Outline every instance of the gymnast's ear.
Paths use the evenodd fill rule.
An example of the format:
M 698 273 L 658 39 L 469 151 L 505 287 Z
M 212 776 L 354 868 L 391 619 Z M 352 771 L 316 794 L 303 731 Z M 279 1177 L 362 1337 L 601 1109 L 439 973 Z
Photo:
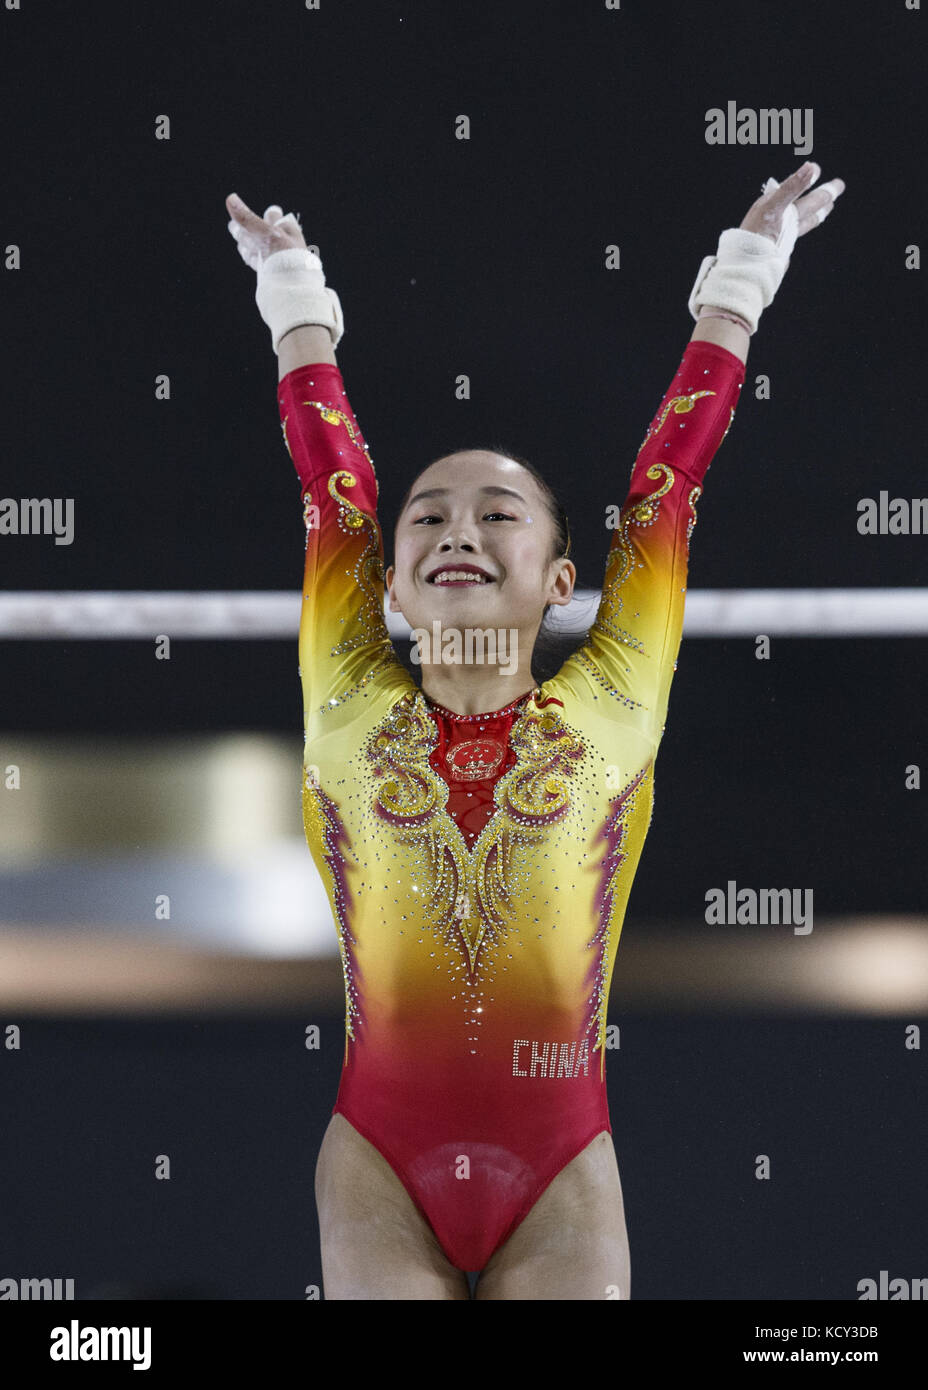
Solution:
M 390 612 L 402 612 L 398 604 L 389 592 L 395 580 L 395 568 L 392 564 L 386 568 L 384 579 L 385 585 L 388 595 L 388 607 Z

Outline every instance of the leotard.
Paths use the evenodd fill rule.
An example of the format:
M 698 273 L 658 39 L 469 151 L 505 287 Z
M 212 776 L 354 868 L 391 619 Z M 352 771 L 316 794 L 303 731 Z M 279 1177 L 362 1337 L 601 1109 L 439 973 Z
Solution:
M 611 1130 L 605 1083 L 608 993 L 626 904 L 651 818 L 654 772 L 682 630 L 690 537 L 706 470 L 731 425 L 745 372 L 740 358 L 713 343 L 690 342 L 633 463 L 627 499 L 615 512 L 600 605 L 587 639 L 551 679 L 502 710 L 464 719 L 428 701 L 392 647 L 384 616 L 383 547 L 375 470 L 336 365 L 298 367 L 280 382 L 278 400 L 285 442 L 299 476 L 307 536 L 298 657 L 304 707 L 302 807 L 306 839 L 332 907 L 346 987 L 345 1052 L 334 1113 L 341 1113 L 389 1162 L 455 1267 L 478 1272 L 518 1225 L 556 1174 L 599 1133 Z

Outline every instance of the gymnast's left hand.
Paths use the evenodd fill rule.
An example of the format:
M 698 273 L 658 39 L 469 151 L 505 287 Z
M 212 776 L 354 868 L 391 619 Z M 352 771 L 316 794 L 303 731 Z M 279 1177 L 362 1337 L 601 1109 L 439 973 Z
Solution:
M 762 195 L 754 202 L 740 225 L 741 229 L 765 235 L 781 246 L 788 256 L 796 239 L 820 225 L 831 212 L 837 199 L 845 189 L 844 180 L 835 177 L 812 191 L 821 173 L 821 167 L 812 160 L 801 166 L 780 185 L 773 177 L 766 181 Z
M 242 259 L 254 270 L 273 253 L 280 250 L 307 247 L 297 216 L 291 213 L 284 215 L 280 205 L 272 205 L 267 208 L 262 218 L 248 207 L 237 195 L 230 194 L 225 201 L 230 217 L 228 229 L 235 240 Z

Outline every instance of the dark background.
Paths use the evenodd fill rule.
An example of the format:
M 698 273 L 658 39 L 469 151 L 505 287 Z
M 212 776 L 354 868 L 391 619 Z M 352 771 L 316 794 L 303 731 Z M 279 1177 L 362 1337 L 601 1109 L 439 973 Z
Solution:
M 924 280 L 904 266 L 905 247 L 924 241 L 924 16 L 897 3 L 712 4 L 451 3 L 191 4 L 44 4 L 2 14 L 3 243 L 21 246 L 23 269 L 3 274 L 3 496 L 73 496 L 78 536 L 68 548 L 41 537 L 3 537 L 0 554 L 5 589 L 295 589 L 301 579 L 303 534 L 298 482 L 279 433 L 274 352 L 226 223 L 225 194 L 297 211 L 346 312 L 338 363 L 376 465 L 389 559 L 394 512 L 414 473 L 441 452 L 494 438 L 533 460 L 566 497 L 580 588 L 599 588 L 608 542 L 603 507 L 623 500 L 633 458 L 694 327 L 685 303 L 701 259 L 744 215 L 768 174 L 782 180 L 808 157 L 848 185 L 827 223 L 798 242 L 784 283 L 753 339 L 736 420 L 710 471 L 691 550 L 690 588 L 921 586 L 928 537 L 857 535 L 860 497 L 924 495 Z M 294 1298 L 319 1277 L 311 1172 L 338 1081 L 340 1019 L 330 1020 L 322 1061 L 301 1049 L 302 1020 L 256 1019 L 34 1021 L 31 1048 L 6 1069 L 0 1274 L 55 1269 L 91 1281 L 190 1282 L 220 1298 Z M 849 1298 L 866 1275 L 925 1276 L 923 1064 L 898 1043 L 904 1020 L 638 1017 L 609 1075 L 637 1298 Z M 763 663 L 749 638 L 684 641 L 658 764 L 654 821 L 629 905 L 626 932 L 683 913 L 709 882 L 812 885 L 817 916 L 925 912 L 925 793 L 904 790 L 904 766 L 925 763 L 924 639 L 778 639 Z M 176 642 L 171 662 L 154 662 L 146 642 L 5 642 L 1 727 L 6 733 L 160 734 L 256 729 L 303 734 L 294 642 Z M 740 106 L 814 108 L 813 150 L 705 144 L 705 111 L 732 99 Z M 150 1182 L 149 1154 L 184 1152 L 171 1184 Z M 774 1150 L 776 1183 L 754 1182 L 749 1156 Z M 457 114 L 471 116 L 472 139 L 452 138 Z M 602 268 L 609 243 L 621 246 L 621 271 Z M 455 400 L 454 378 L 470 375 L 472 400 Z M 153 399 L 159 373 L 171 376 L 171 401 Z M 157 115 L 171 116 L 171 140 L 153 138 Z M 757 376 L 770 377 L 772 399 L 754 399 Z M 622 1005 L 620 950 L 612 1012 Z

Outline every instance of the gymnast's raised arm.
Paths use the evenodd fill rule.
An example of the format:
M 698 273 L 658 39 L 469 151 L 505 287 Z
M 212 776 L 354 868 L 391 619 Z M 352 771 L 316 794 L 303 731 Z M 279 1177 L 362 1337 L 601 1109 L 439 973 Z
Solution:
M 788 262 L 795 240 L 823 222 L 846 186 L 839 177 L 810 192 L 821 172 L 819 165 L 809 160 L 780 184 L 770 178 L 737 229 L 770 238 L 782 253 L 782 264 L 758 254 L 758 245 L 729 232 L 724 233 L 716 256 L 705 258 L 690 300 L 690 309 L 698 319 L 690 341 L 711 341 L 746 362 L 751 333 L 755 331 L 761 310 L 770 303 Z
M 337 364 L 334 348 L 342 332 L 341 309 L 335 292 L 325 288 L 325 280 L 317 254 L 308 249 L 299 224 L 293 214 L 284 215 L 279 205 L 271 205 L 261 218 L 234 193 L 227 197 L 226 206 L 230 216 L 229 229 L 245 262 L 259 273 L 257 298 L 265 321 L 271 324 L 273 345 L 278 355 L 280 380 L 300 366 L 322 363 Z M 278 251 L 293 251 L 294 256 L 272 263 L 277 276 L 270 276 L 263 270 L 266 259 Z
M 299 639 L 299 665 L 304 699 L 305 763 L 314 766 L 318 741 L 325 735 L 397 700 L 413 682 L 392 647 L 383 609 L 383 541 L 377 514 L 377 483 L 372 458 L 348 399 L 334 352 L 345 328 L 338 296 L 326 285 L 318 252 L 306 245 L 295 217 L 273 204 L 260 218 L 231 194 L 226 205 L 233 217 L 228 226 L 246 263 L 257 272 L 256 301 L 279 359 L 278 405 L 284 441 L 299 478 L 306 539 Z

